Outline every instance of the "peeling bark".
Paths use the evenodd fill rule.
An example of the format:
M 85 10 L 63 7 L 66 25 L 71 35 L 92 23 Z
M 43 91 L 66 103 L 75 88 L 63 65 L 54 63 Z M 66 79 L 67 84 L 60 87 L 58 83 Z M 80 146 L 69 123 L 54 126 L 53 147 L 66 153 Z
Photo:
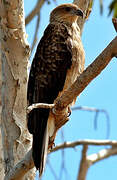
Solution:
M 25 30 L 24 17 L 23 1 L 7 0 L 3 0 L 5 1 L 1 1 L 0 8 L 0 34 L 1 48 L 2 56 L 1 54 L 2 70 L 2 117 L 1 128 L 2 136 L 2 140 L 4 156 L 4 163 L 5 175 L 7 175 L 17 162 L 22 159 L 25 154 L 29 149 L 31 145 L 31 135 L 28 133 L 26 125 L 26 112 L 27 102 L 26 98 L 27 88 L 27 67 L 30 50 L 29 46 L 26 39 L 26 34 Z M 29 178 L 30 179 L 34 179 L 35 170 L 24 178 L 25 179 Z

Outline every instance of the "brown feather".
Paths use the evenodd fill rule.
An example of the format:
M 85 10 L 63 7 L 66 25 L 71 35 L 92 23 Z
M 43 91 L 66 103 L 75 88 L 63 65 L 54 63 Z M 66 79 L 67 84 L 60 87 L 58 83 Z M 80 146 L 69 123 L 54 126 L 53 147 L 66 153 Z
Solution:
M 51 14 L 50 23 L 46 29 L 43 36 L 38 45 L 35 56 L 33 60 L 30 72 L 28 84 L 28 91 L 27 93 L 28 105 L 35 103 L 46 103 L 51 104 L 55 101 L 57 97 L 64 93 L 65 90 L 69 88 L 83 70 L 84 68 L 84 52 L 81 41 L 79 29 L 76 22 L 78 16 L 71 14 L 66 10 L 66 6 L 62 5 L 61 8 L 59 7 Z M 28 126 L 29 132 L 33 134 L 33 155 L 34 163 L 37 169 L 39 169 L 40 175 L 41 176 L 43 172 L 45 164 L 47 153 L 49 140 L 55 133 L 56 128 L 55 125 L 55 120 L 51 113 L 48 109 L 43 109 L 35 109 L 30 112 L 27 117 L 28 121 Z M 77 6 L 70 4 L 66 5 L 71 8 L 75 13 L 78 8 Z

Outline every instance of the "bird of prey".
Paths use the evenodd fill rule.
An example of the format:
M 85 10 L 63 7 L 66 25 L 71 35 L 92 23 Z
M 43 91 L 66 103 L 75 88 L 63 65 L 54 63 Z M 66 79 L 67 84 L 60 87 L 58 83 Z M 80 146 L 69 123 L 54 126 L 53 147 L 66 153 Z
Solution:
M 44 103 L 51 104 L 55 102 L 56 98 L 63 94 L 65 90 L 69 88 L 74 82 L 84 69 L 84 51 L 82 43 L 80 37 L 80 30 L 77 24 L 77 20 L 80 15 L 81 19 L 83 16 L 83 12 L 76 5 L 72 4 L 62 4 L 57 7 L 51 12 L 50 17 L 50 22 L 46 29 L 45 28 L 44 34 L 39 43 L 32 63 L 30 72 L 29 76 L 27 97 L 28 101 L 28 106 L 37 103 Z M 52 112 L 48 109 L 41 108 L 37 109 L 33 109 L 27 116 L 27 120 L 28 120 L 27 124 L 29 132 L 33 135 L 32 152 L 34 163 L 36 167 L 39 171 L 39 175 L 41 176 L 44 170 L 45 163 L 48 150 L 48 144 L 53 143 L 54 139 L 52 140 L 51 138 L 55 133 L 59 127 L 56 127 L 56 123 L 54 117 L 53 119 Z

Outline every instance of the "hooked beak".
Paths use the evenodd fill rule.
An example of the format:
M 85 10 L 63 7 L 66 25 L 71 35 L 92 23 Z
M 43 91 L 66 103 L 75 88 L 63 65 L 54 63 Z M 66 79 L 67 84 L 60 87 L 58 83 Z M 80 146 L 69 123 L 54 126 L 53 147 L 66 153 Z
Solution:
M 78 10 L 74 10 L 73 13 L 78 16 L 81 16 L 83 19 L 84 15 L 84 14 L 82 10 L 80 9 L 76 9 Z

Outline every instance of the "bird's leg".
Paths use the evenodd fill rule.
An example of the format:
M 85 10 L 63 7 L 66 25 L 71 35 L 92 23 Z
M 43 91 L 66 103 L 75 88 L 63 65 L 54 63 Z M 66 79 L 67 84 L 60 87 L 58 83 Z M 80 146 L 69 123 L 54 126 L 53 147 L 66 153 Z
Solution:
M 48 149 L 51 150 L 55 147 L 55 145 L 54 141 L 55 137 L 53 138 L 52 139 L 50 136 L 49 141 Z M 52 135 L 52 137 L 53 137 L 53 136 Z
M 53 110 L 52 112 L 54 116 L 55 120 L 55 126 L 56 130 L 57 130 L 63 126 L 69 119 L 68 117 L 71 115 L 71 110 L 69 105 L 66 109 L 63 110 L 65 111 L 57 112 L 55 111 L 57 110 Z
M 60 129 L 69 119 L 70 114 L 71 116 L 71 110 L 69 105 L 67 109 L 68 110 L 65 110 L 59 113 L 54 110 L 51 111 L 52 115 L 54 116 L 55 122 L 55 129 L 53 134 L 52 137 L 49 138 L 49 142 L 48 149 L 50 150 L 55 146 L 54 142 L 56 135 L 56 134 L 59 128 Z
M 69 106 L 68 105 L 67 113 L 66 110 L 64 112 L 60 113 L 57 112 L 57 113 L 54 111 L 52 111 L 53 116 L 54 114 L 55 124 L 55 129 L 52 137 L 50 138 L 49 143 L 49 147 L 53 147 L 55 137 L 58 130 L 59 129 L 69 120 L 69 116 L 71 115 L 71 110 Z
M 71 114 L 71 109 L 69 105 L 68 108 L 68 118 Z
M 48 148 L 49 150 L 53 149 L 54 146 L 55 148 L 55 143 L 54 142 L 56 135 L 56 134 L 58 130 L 59 129 L 69 120 L 68 116 L 67 118 L 62 119 L 62 121 L 60 120 L 57 124 L 56 122 L 55 129 L 55 130 L 52 137 L 49 138 L 49 143 Z

